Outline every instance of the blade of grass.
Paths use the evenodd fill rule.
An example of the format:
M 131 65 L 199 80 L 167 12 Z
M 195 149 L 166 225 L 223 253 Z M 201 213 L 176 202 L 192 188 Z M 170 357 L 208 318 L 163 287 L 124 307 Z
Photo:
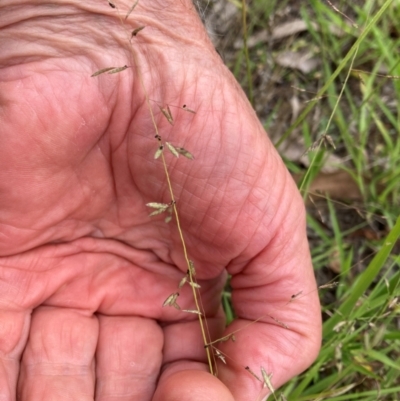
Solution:
M 336 69 L 326 82 L 324 86 L 320 89 L 315 97 L 318 98 L 323 95 L 352 57 L 373 27 L 374 27 L 385 12 L 394 0 L 386 0 L 382 6 L 376 14 L 361 33 L 360 35 Z M 278 148 L 290 135 L 300 124 L 305 118 L 313 108 L 317 101 L 311 101 L 304 110 L 296 120 L 281 137 L 275 144 L 275 147 Z
M 384 265 L 400 235 L 400 216 L 395 225 L 387 237 L 380 250 L 375 256 L 365 271 L 361 273 L 356 282 L 352 287 L 351 293 L 348 299 L 340 306 L 338 310 L 329 320 L 324 323 L 324 337 L 328 333 L 332 331 L 336 324 L 347 317 L 356 304 L 359 299 L 370 285 Z
M 247 24 L 247 9 L 246 0 L 242 0 L 242 6 L 241 10 L 242 18 L 243 40 L 243 46 L 246 64 L 247 79 L 248 87 L 248 95 L 250 103 L 254 108 L 253 87 L 250 58 L 249 54 L 247 42 L 248 35 Z

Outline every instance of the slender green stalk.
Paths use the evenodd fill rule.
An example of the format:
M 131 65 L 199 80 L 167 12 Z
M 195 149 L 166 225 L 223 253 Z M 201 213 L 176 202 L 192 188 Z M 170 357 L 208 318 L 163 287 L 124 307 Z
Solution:
M 394 0 L 386 0 L 383 5 L 362 32 L 356 41 L 350 49 L 337 68 L 329 78 L 326 82 L 324 86 L 319 90 L 314 99 L 319 99 L 326 91 L 358 49 L 360 45 L 365 39 L 369 32 L 376 26 L 378 21 L 383 15 Z M 275 144 L 275 147 L 278 148 L 300 124 L 306 117 L 313 108 L 317 101 L 316 100 L 309 103 L 308 105 L 296 120 Z
M 378 274 L 383 267 L 385 262 L 389 256 L 400 235 L 400 216 L 395 225 L 387 237 L 380 250 L 373 259 L 366 270 L 361 273 L 357 279 L 357 282 L 353 285 L 351 293 L 347 299 L 342 304 L 337 311 L 329 320 L 324 323 L 324 333 L 332 331 L 336 324 L 345 319 L 350 313 L 360 298 Z
M 247 42 L 248 35 L 247 22 L 247 9 L 246 0 L 242 0 L 242 16 L 243 38 L 243 42 L 244 50 L 246 65 L 247 76 L 248 88 L 248 95 L 250 102 L 254 108 L 253 86 L 251 70 L 251 66 Z
M 327 135 L 330 126 L 334 115 L 342 98 L 344 91 L 351 73 L 354 62 L 357 54 L 358 48 L 359 47 L 357 47 L 354 52 L 348 72 L 346 76 L 345 82 L 343 83 L 342 88 L 338 97 L 335 103 L 334 108 L 330 116 L 325 130 L 325 134 L 323 135 Z M 317 148 L 317 151 L 312 160 L 308 169 L 307 170 L 305 175 L 299 188 L 300 192 L 304 191 L 303 190 L 304 185 L 307 181 L 308 175 L 309 175 L 311 170 L 318 155 L 317 155 L 321 147 L 322 143 L 322 141 L 320 141 Z

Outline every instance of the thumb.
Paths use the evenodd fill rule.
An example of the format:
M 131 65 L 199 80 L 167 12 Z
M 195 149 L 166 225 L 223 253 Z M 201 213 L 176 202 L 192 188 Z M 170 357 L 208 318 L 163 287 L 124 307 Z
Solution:
M 207 372 L 206 366 L 202 363 L 190 362 L 180 362 L 170 365 L 164 372 L 161 377 L 152 401 L 216 401 L 234 401 L 233 396 L 225 385 L 219 379 Z

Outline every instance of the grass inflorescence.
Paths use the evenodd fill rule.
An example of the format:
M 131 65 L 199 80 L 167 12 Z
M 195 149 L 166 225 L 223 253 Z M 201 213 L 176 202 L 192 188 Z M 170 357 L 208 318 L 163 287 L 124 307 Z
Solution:
M 200 286 L 196 281 L 194 262 L 189 257 L 184 237 L 179 218 L 178 210 L 172 186 L 170 174 L 164 153 L 167 149 L 174 157 L 184 156 L 188 159 L 193 159 L 193 155 L 189 151 L 182 147 L 175 146 L 168 142 L 163 141 L 163 139 L 160 135 L 148 94 L 147 89 L 144 84 L 140 66 L 137 62 L 133 48 L 130 40 L 146 27 L 142 26 L 130 31 L 125 22 L 131 15 L 139 1 L 137 1 L 126 11 L 120 10 L 116 1 L 108 1 L 109 6 L 117 12 L 122 29 L 126 32 L 128 37 L 127 44 L 134 62 L 135 70 L 142 87 L 146 100 L 153 125 L 155 142 L 156 143 L 154 157 L 156 159 L 161 159 L 171 200 L 168 204 L 156 201 L 147 203 L 147 206 L 152 210 L 149 214 L 150 217 L 166 213 L 165 222 L 167 224 L 174 218 L 181 242 L 182 250 L 187 266 L 187 273 L 177 285 L 177 291 L 168 295 L 165 301 L 160 307 L 172 307 L 182 311 L 184 313 L 192 313 L 198 316 L 199 324 L 202 335 L 208 362 L 210 373 L 214 374 L 214 356 L 211 352 L 211 348 L 206 346 L 210 341 L 204 313 L 202 309 L 199 290 Z M 191 287 L 195 306 L 194 309 L 181 309 L 178 302 L 180 288 L 187 283 Z M 90 77 L 96 77 L 105 73 L 112 74 L 119 73 L 127 69 L 127 65 L 120 67 L 105 67 L 93 73 Z M 168 104 L 164 108 L 159 106 L 160 110 L 169 123 L 173 125 L 173 116 Z M 195 112 L 189 109 L 185 111 Z

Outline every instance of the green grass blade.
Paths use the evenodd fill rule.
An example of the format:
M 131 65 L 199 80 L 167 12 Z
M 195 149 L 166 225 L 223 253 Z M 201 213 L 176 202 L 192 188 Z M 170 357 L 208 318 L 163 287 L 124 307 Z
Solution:
M 350 49 L 346 55 L 342 60 L 337 68 L 329 78 L 323 87 L 320 89 L 315 97 L 317 99 L 323 95 L 339 74 L 347 64 L 357 50 L 368 34 L 377 23 L 382 16 L 394 0 L 386 0 L 383 5 L 362 32 L 358 38 Z M 305 118 L 313 108 L 317 101 L 312 101 L 308 105 L 296 120 L 275 144 L 275 147 L 278 148 L 300 124 Z
M 365 271 L 361 273 L 353 287 L 349 298 L 340 306 L 338 310 L 324 325 L 324 337 L 330 332 L 332 331 L 336 324 L 345 319 L 350 313 L 360 298 L 371 284 L 384 265 L 400 235 L 400 216 L 395 225 L 384 242 L 381 249 L 375 256 Z

